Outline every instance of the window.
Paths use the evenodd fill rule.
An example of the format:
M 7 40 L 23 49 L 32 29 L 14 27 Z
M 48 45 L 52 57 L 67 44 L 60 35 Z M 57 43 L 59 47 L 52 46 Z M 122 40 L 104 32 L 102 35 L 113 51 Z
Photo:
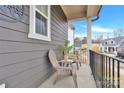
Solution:
M 115 44 L 114 40 L 109 40 L 108 43 L 111 44 Z
M 107 41 L 106 40 L 105 45 L 107 45 Z
M 30 8 L 30 28 L 29 32 L 28 37 L 31 38 L 42 40 L 49 41 L 51 40 L 50 25 L 50 6 L 46 5 L 31 5 Z
M 112 40 L 111 39 L 111 44 L 115 44 L 116 43 Z

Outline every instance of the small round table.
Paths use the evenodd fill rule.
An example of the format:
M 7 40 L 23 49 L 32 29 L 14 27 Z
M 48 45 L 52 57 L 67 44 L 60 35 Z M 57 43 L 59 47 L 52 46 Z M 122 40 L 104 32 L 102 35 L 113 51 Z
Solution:
M 79 69 L 79 67 L 77 61 L 68 59 L 69 60 L 63 60 L 59 61 L 60 65 L 63 66 L 69 67 L 73 67 L 73 65 L 71 64 L 76 63 L 77 69 Z

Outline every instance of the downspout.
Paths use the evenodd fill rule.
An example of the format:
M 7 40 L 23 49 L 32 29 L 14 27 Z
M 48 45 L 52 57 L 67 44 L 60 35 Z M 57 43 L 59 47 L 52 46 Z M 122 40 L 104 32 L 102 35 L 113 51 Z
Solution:
M 100 18 L 99 15 L 102 8 L 102 5 L 101 5 L 99 10 L 97 14 L 97 17 L 96 18 L 91 20 L 92 22 L 96 21 Z

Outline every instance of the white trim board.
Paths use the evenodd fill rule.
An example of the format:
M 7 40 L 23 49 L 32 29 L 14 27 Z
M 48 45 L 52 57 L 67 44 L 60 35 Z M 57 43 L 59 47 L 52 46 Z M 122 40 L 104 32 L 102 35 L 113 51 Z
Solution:
M 38 8 L 37 10 L 36 5 L 31 5 L 30 8 L 30 20 L 29 31 L 28 38 L 30 38 L 42 40 L 47 41 L 51 41 L 51 34 L 50 27 L 51 29 L 50 24 L 50 18 L 51 20 L 50 15 L 50 11 L 51 9 L 49 4 L 48 7 L 48 17 L 43 14 L 42 12 L 38 12 Z M 36 11 L 41 14 L 41 15 L 47 19 L 47 36 L 40 34 L 36 33 L 35 28 L 35 21 L 36 15 L 35 17 Z

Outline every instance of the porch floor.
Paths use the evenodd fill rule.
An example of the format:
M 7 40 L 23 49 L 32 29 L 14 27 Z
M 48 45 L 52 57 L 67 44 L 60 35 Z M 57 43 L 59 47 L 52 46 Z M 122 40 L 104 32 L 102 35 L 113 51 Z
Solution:
M 80 68 L 77 72 L 77 77 L 78 87 L 81 88 L 96 88 L 96 86 L 93 76 L 91 75 L 91 71 L 89 65 L 84 64 L 83 63 L 81 68 L 80 66 Z M 59 81 L 58 80 L 56 84 L 53 84 L 54 81 L 56 77 L 56 73 L 55 73 L 41 85 L 40 86 L 39 88 L 74 88 L 74 84 L 72 76 L 66 75 L 62 75 L 65 77 L 62 77 Z

